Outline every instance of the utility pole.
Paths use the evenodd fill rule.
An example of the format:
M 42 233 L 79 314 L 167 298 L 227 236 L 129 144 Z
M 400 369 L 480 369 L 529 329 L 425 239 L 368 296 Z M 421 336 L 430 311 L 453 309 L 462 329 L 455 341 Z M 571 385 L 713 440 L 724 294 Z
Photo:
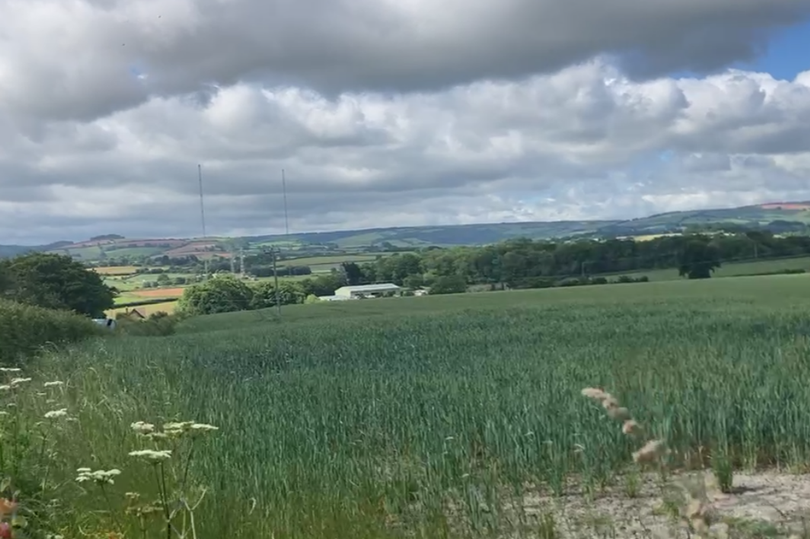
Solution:
M 244 253 L 244 247 L 240 247 L 240 253 L 239 251 L 240 261 L 240 275 L 242 279 L 245 279 L 245 274 Z
M 275 299 L 277 314 L 280 320 L 281 314 L 281 308 L 280 293 L 278 276 L 277 269 L 277 252 L 275 248 L 271 248 L 273 268 L 274 280 Z
M 285 173 L 284 169 L 281 170 L 282 182 L 283 201 L 284 207 L 285 229 L 285 240 L 288 241 L 289 231 L 288 211 L 286 189 L 286 182 Z
M 201 164 L 198 164 L 199 195 L 200 199 L 200 207 L 202 227 L 203 240 L 207 239 L 204 205 L 203 185 L 201 169 Z M 204 280 L 208 280 L 209 270 L 209 261 L 207 257 L 204 260 Z

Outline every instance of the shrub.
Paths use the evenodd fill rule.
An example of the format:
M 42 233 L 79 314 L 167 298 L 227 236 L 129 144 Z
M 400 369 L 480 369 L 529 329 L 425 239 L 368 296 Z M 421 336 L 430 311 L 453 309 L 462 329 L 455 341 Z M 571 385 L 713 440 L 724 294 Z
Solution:
M 170 315 L 163 312 L 158 312 L 150 315 L 148 319 L 144 320 L 136 320 L 123 316 L 117 319 L 117 326 L 122 333 L 134 336 L 163 336 L 175 334 L 177 325 L 184 317 L 182 313 L 174 314 Z
M 0 300 L 0 360 L 7 362 L 16 362 L 23 356 L 36 352 L 39 348 L 48 343 L 58 344 L 76 341 L 95 335 L 101 334 L 102 329 L 89 319 L 66 311 L 57 311 L 4 300 Z
M 430 288 L 430 295 L 462 293 L 467 291 L 467 284 L 464 278 L 459 276 L 441 276 L 443 277 L 438 277 Z

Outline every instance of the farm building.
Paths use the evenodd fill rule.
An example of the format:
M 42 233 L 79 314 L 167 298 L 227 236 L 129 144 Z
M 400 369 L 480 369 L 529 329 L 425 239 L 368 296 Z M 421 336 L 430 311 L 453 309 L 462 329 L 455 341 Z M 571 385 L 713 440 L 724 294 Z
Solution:
M 330 296 L 320 296 L 317 298 L 321 301 L 344 301 L 352 299 L 354 299 L 348 296 L 342 296 L 332 295 Z
M 378 297 L 388 295 L 399 295 L 401 291 L 400 287 L 391 283 L 382 283 L 380 284 L 361 285 L 351 286 L 343 286 L 335 291 L 335 296 L 348 299 L 354 299 L 374 297 Z

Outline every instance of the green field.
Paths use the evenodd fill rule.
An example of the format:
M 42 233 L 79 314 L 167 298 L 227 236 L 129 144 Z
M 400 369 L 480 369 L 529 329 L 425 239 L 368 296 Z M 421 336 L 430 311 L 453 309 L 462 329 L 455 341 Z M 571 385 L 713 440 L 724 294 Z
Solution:
M 733 277 L 751 275 L 761 275 L 769 273 L 776 273 L 781 271 L 802 269 L 810 273 L 810 257 L 793 258 L 729 263 L 724 264 L 713 273 L 714 277 Z M 646 275 L 650 281 L 665 281 L 683 279 L 678 274 L 678 270 L 674 268 L 653 270 L 633 272 L 628 274 L 636 277 Z
M 129 490 L 155 496 L 154 478 L 125 457 L 140 444 L 128 425 L 139 420 L 157 423 L 191 418 L 221 427 L 197 447 L 189 473 L 193 484 L 209 488 L 195 518 L 198 537 L 256 538 L 558 537 L 536 534 L 544 513 L 523 511 L 529 499 L 626 484 L 633 447 L 614 424 L 578 393 L 585 386 L 601 386 L 617 396 L 652 433 L 665 439 L 678 460 L 721 453 L 737 468 L 805 469 L 810 457 L 810 279 L 802 275 L 718 279 L 377 300 L 285 307 L 279 320 L 273 310 L 201 317 L 183 322 L 177 335 L 166 337 L 125 337 L 95 341 L 41 361 L 36 368 L 47 379 L 67 380 L 66 406 L 79 420 L 81 435 L 59 447 L 66 472 L 55 471 L 56 478 L 72 481 L 71 470 L 81 466 L 117 467 L 124 471 L 105 495 L 116 505 Z M 74 500 L 83 510 L 108 507 L 104 494 L 93 489 Z M 139 538 L 135 520 L 126 531 Z

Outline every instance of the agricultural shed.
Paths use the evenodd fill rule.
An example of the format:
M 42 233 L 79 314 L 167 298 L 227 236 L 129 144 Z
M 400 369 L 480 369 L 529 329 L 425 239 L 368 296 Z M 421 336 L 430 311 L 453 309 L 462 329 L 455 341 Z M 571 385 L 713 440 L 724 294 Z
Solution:
M 339 296 L 354 299 L 364 297 L 378 297 L 383 295 L 392 294 L 399 295 L 401 291 L 401 287 L 391 283 L 382 283 L 378 284 L 363 285 L 347 286 L 343 286 L 335 291 L 335 296 Z

